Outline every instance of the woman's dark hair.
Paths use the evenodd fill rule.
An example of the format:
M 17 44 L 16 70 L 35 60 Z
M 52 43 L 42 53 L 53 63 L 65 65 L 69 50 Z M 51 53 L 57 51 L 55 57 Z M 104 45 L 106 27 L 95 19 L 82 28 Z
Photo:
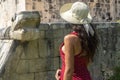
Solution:
M 94 26 L 91 24 L 90 24 L 94 31 L 95 31 L 93 36 L 89 34 L 89 37 L 85 29 L 83 24 L 72 24 L 69 26 L 72 26 L 74 31 L 78 33 L 79 38 L 81 39 L 81 43 L 82 49 L 88 52 L 88 56 L 93 62 L 93 58 L 98 45 L 98 38 L 96 33 L 95 26 Z

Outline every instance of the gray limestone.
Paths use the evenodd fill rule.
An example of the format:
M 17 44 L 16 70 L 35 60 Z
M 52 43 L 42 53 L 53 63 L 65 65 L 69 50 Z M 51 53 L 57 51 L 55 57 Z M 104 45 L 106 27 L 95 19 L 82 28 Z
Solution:
M 22 42 L 18 41 L 19 42 L 15 43 L 17 45 L 13 52 L 13 53 L 9 58 L 9 60 L 5 66 L 5 70 L 2 75 L 1 78 L 1 79 L 6 80 L 8 80 L 7 78 L 9 78 L 9 80 L 25 80 L 29 79 L 30 80 L 55 80 L 54 74 L 58 67 L 59 69 L 61 65 L 61 63 L 59 55 L 59 47 L 63 40 L 64 35 L 65 35 L 71 31 L 71 28 L 69 27 L 61 27 L 62 23 L 60 25 L 56 23 L 53 25 L 54 24 L 50 25 L 49 26 L 48 28 L 41 26 L 48 26 L 48 23 L 43 25 L 43 24 L 39 26 L 39 33 L 41 37 L 40 38 L 35 40 Z M 91 73 L 93 80 L 107 80 L 113 73 L 113 68 L 117 66 L 120 66 L 119 64 L 120 64 L 119 56 L 120 52 L 119 44 L 120 38 L 119 31 L 120 33 L 120 24 L 118 23 L 105 23 L 103 24 L 96 24 L 96 27 L 98 35 L 100 42 L 98 49 L 96 52 L 94 59 L 95 59 L 93 63 L 89 66 L 89 69 Z M 40 29 L 40 26 L 41 27 L 43 28 Z M 3 48 L 2 46 L 1 48 Z M 60 36 L 57 36 L 58 35 Z M 17 79 L 18 78 L 20 79 Z

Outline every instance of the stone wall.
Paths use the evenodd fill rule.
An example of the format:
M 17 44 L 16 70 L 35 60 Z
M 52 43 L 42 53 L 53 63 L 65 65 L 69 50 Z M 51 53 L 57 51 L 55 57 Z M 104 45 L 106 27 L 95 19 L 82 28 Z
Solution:
M 59 55 L 59 46 L 60 44 L 63 40 L 64 35 L 68 34 L 71 30 L 71 28 L 67 26 L 67 24 L 60 23 L 46 24 L 41 23 L 39 27 L 40 35 L 39 33 L 40 38 L 36 40 L 29 41 L 23 42 L 19 41 L 15 41 L 15 44 L 16 46 L 6 65 L 0 78 L 0 80 L 55 80 L 54 76 L 55 74 L 56 69 L 60 68 L 61 63 Z M 113 67 L 118 66 L 120 66 L 120 46 L 119 48 L 120 42 L 120 24 L 118 23 L 102 23 L 100 24 L 96 24 L 97 28 L 96 28 L 97 30 L 100 42 L 99 48 L 98 49 L 94 58 L 94 63 L 92 63 L 89 67 L 93 80 L 107 80 L 107 79 L 112 73 L 112 71 Z
M 56 69 L 60 67 L 59 46 L 60 44 L 63 40 L 64 35 L 70 32 L 71 28 L 67 26 L 65 28 L 65 24 L 59 23 L 55 23 L 57 24 L 40 24 L 39 28 L 40 34 L 39 33 L 40 38 L 36 40 L 24 42 L 19 41 L 15 41 L 14 45 L 11 45 L 13 41 L 9 40 L 0 40 L 0 52 L 5 53 L 3 52 L 8 50 L 10 46 L 14 46 L 14 48 L 12 54 L 9 59 L 4 69 L 3 68 L 3 72 L 0 76 L 0 80 L 55 80 L 54 76 Z M 99 23 L 101 24 L 97 24 L 97 28 L 100 41 L 100 45 L 97 52 L 96 51 L 95 59 L 94 63 L 90 65 L 89 69 L 90 69 L 93 80 L 107 80 L 108 76 L 112 74 L 112 68 L 115 66 L 119 66 L 120 62 L 120 46 L 119 48 L 120 42 L 120 24 L 116 23 Z M 42 22 L 62 22 L 62 21 L 59 15 L 59 9 L 61 5 L 68 2 L 72 2 L 79 1 L 77 0 L 49 0 L 52 2 L 48 2 L 48 0 L 38 0 L 39 1 L 41 1 L 39 3 L 32 0 L 21 0 L 0 0 L 0 28 L 4 28 L 7 27 L 11 25 L 11 20 L 15 13 L 26 10 L 38 10 L 42 11 Z M 113 5 L 117 5 L 109 9 L 111 3 L 112 6 L 112 1 L 113 1 L 114 4 L 114 0 L 110 0 L 110 3 L 105 3 L 109 0 L 88 0 L 90 1 L 84 0 L 79 0 L 80 1 L 89 2 L 87 3 L 91 6 L 91 10 L 99 10 L 95 13 L 94 11 L 92 14 L 93 16 L 97 14 L 97 19 L 99 19 L 95 21 L 103 21 L 101 17 L 101 12 L 105 12 L 110 11 L 113 19 L 117 19 L 116 18 L 117 15 L 119 19 L 119 1 L 115 0 L 115 4 Z M 36 5 L 36 7 L 35 7 L 31 5 Z M 114 12 L 115 9 L 118 12 Z M 44 6 L 45 7 L 40 7 L 40 6 Z M 105 17 L 104 21 L 106 21 Z M 29 6 L 25 6 L 28 5 L 29 3 Z M 108 5 L 108 7 L 105 6 Z
M 74 2 L 78 1 L 82 1 L 89 5 L 90 7 L 90 11 L 93 18 L 93 21 L 96 22 L 105 22 L 103 21 L 112 22 L 110 21 L 115 22 L 118 20 L 120 20 L 120 1 L 118 0 L 0 0 L 0 28 L 4 26 L 8 27 L 11 23 L 11 18 L 17 13 L 21 11 L 27 10 L 30 11 L 28 10 L 32 11 L 30 10 L 36 10 L 40 12 L 42 17 L 41 18 L 41 22 L 45 23 L 58 22 L 65 22 L 60 18 L 59 11 L 61 6 L 66 3 Z
M 21 11 L 25 11 L 26 10 L 25 7 L 25 0 L 19 0 L 21 1 L 17 0 L 0 0 L 0 28 L 2 28 L 6 27 L 11 26 L 11 20 L 13 16 L 14 18 L 15 14 L 16 14 Z
M 120 60 L 119 62 L 120 54 L 119 56 L 120 52 L 120 30 L 119 32 L 120 28 L 120 24 L 114 23 L 112 24 L 106 23 L 104 24 L 100 24 L 96 27 L 98 27 L 98 34 L 100 42 L 98 50 L 96 51 L 95 60 L 93 64 L 91 66 L 91 70 L 93 71 L 91 71 L 93 75 L 93 79 L 96 80 L 107 80 L 109 76 L 113 74 L 112 71 L 112 69 L 116 66 L 120 66 Z
M 60 18 L 59 11 L 60 9 L 63 4 L 73 2 L 79 1 L 83 1 L 84 2 L 90 6 L 90 11 L 93 18 L 93 21 L 96 22 L 105 22 L 103 21 L 110 22 L 117 22 L 115 21 L 120 20 L 120 1 L 118 0 L 26 0 L 26 10 L 35 10 L 39 11 L 42 15 L 42 22 L 59 22 L 64 21 Z

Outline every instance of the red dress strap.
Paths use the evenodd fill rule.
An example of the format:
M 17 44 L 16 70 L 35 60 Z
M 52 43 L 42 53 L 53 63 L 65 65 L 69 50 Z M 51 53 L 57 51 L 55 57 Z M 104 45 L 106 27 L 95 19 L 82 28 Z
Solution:
M 78 33 L 74 31 L 69 34 L 73 34 L 77 36 L 78 36 Z

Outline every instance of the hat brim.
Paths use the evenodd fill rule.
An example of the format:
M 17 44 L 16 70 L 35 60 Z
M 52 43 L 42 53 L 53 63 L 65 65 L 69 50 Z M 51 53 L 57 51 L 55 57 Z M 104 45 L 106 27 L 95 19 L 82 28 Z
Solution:
M 65 4 L 61 7 L 60 12 L 60 16 L 66 21 L 74 24 L 78 24 L 91 23 L 92 19 L 92 18 L 91 16 L 89 11 L 87 18 L 79 20 L 74 17 L 73 16 L 71 11 L 70 10 L 70 9 L 73 4 L 74 3 L 68 3 L 66 4 Z

